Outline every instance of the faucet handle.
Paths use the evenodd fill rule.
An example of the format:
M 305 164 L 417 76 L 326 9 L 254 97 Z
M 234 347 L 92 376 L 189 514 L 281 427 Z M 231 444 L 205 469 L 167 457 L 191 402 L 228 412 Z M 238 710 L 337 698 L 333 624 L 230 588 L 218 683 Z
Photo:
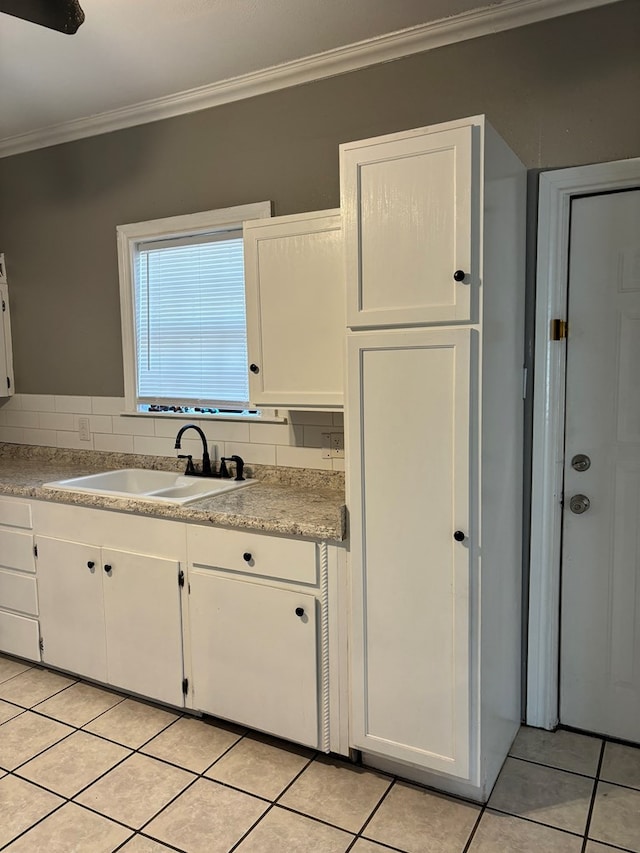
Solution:
M 187 463 L 185 471 L 185 475 L 195 475 L 196 471 L 192 460 L 192 455 L 178 454 L 177 459 L 187 459 Z
M 222 457 L 221 462 L 221 476 L 231 476 L 226 473 L 227 469 L 225 463 L 227 461 L 235 462 L 236 467 L 236 475 L 234 479 L 237 481 L 243 481 L 246 479 L 243 475 L 244 467 L 244 460 L 239 456 L 234 454 L 230 457 Z M 223 465 L 225 473 L 222 473 Z

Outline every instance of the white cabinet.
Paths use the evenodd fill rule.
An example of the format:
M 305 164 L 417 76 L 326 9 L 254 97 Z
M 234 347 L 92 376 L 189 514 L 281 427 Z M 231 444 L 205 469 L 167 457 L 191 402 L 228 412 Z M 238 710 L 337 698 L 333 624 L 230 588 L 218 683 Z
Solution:
M 42 655 L 43 662 L 102 682 L 108 683 L 106 655 L 105 624 L 102 585 L 101 548 L 72 541 L 38 536 L 38 582 L 41 605 L 40 623 L 43 639 L 46 638 Z
M 176 706 L 183 705 L 182 611 L 181 594 L 184 577 L 181 557 L 184 546 L 182 526 L 163 522 L 169 532 L 158 536 L 162 522 L 130 516 L 119 518 L 112 513 L 53 505 L 37 506 L 37 567 L 43 649 L 42 660 L 53 666 Z M 163 553 L 163 539 L 167 557 L 143 552 L 152 549 Z
M 195 709 L 251 726 L 262 731 L 328 751 L 329 696 L 328 691 L 328 557 L 326 544 L 243 532 L 192 526 L 186 531 L 189 560 L 189 610 L 192 698 Z
M 228 719 L 314 747 L 318 746 L 318 713 L 316 599 L 311 595 L 247 581 L 221 577 L 201 569 L 190 572 L 191 602 L 190 610 L 192 654 L 194 678 L 194 700 L 199 707 L 217 716 Z
M 296 408 L 341 408 L 343 404 L 344 282 L 342 223 L 339 209 L 248 222 L 244 223 L 245 273 L 250 389 L 251 402 L 256 405 Z
M 29 503 L 21 500 L 0 499 L 0 651 L 34 660 L 40 660 L 38 614 L 38 602 L 35 573 L 34 539 L 32 532 L 32 517 Z
M 424 763 L 437 770 L 465 777 L 469 769 L 469 545 L 454 539 L 455 530 L 471 536 L 469 497 L 469 451 L 471 434 L 469 417 L 470 331 L 429 329 L 353 335 L 349 340 L 350 387 L 358 388 L 361 402 L 360 419 L 352 422 L 351 462 L 352 570 L 357 593 L 352 601 L 354 625 L 367 627 L 353 632 L 353 655 L 358 664 L 352 726 L 357 746 L 403 760 Z M 360 673 L 366 673 L 363 690 Z
M 520 723 L 520 636 L 522 424 L 525 168 L 482 117 L 343 146 L 343 198 L 346 212 L 349 308 L 347 425 L 348 502 L 351 522 L 351 746 L 363 751 L 365 762 L 415 780 L 485 801 Z M 452 280 L 456 267 L 466 272 L 463 282 Z M 379 258 L 378 241 L 386 247 Z
M 474 139 L 478 142 L 478 128 L 469 123 L 420 129 L 342 145 L 340 152 L 347 286 L 347 324 L 350 328 L 395 326 L 469 321 L 481 278 L 478 266 L 478 220 L 474 206 L 478 175 L 473 168 Z
M 10 319 L 9 300 L 6 271 L 4 260 L 4 255 L 0 253 L 0 306 L 1 310 L 0 333 L 0 397 L 6 397 L 14 394 L 14 382 L 11 328 Z

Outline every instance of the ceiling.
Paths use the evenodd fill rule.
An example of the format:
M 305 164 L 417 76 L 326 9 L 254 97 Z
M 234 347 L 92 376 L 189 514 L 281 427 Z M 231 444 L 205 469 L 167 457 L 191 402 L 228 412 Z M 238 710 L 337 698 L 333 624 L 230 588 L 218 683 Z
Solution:
M 363 66 L 441 44 L 613 1 L 612 0 L 485 0 L 80 0 L 87 19 L 73 37 L 0 13 L 0 156 L 148 121 Z

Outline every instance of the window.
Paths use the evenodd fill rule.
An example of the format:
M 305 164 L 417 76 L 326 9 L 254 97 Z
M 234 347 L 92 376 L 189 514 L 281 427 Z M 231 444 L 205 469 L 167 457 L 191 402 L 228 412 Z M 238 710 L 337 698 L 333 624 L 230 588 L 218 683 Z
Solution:
M 249 408 L 248 391 L 242 221 L 270 216 L 270 203 L 267 202 L 117 227 L 118 239 L 126 405 L 129 412 L 163 411 L 179 407 L 180 411 L 211 410 L 243 411 Z

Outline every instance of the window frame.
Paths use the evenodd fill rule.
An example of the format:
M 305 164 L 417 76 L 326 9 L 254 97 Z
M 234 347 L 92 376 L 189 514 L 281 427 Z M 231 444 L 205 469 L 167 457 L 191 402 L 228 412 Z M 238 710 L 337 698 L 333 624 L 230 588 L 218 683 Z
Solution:
M 270 218 L 272 214 L 272 206 L 270 201 L 254 203 L 116 226 L 119 276 L 125 405 L 125 413 L 133 415 L 147 415 L 138 409 L 138 400 L 135 325 L 135 261 L 139 243 L 194 236 L 242 229 L 243 221 Z

